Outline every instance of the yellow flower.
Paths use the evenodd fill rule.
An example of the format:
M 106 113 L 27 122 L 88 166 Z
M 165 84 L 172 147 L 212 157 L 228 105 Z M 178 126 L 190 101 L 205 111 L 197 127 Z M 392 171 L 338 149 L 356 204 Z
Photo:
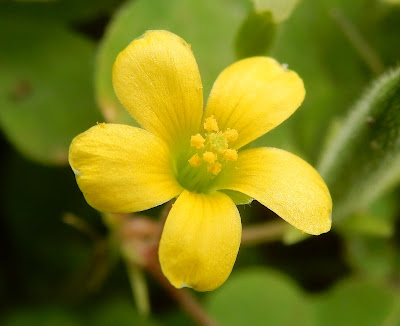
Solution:
M 75 138 L 70 146 L 69 160 L 80 188 L 89 204 L 100 211 L 118 213 L 143 211 L 178 197 L 166 221 L 160 242 L 159 257 L 163 273 L 176 288 L 186 286 L 201 291 L 213 290 L 223 284 L 229 275 L 235 262 L 241 239 L 241 221 L 232 194 L 254 198 L 301 231 L 316 235 L 330 230 L 332 202 L 327 187 L 317 172 L 303 160 L 285 151 L 273 148 L 240 149 L 286 120 L 299 107 L 305 96 L 303 82 L 295 72 L 288 70 L 273 59 L 265 57 L 253 57 L 236 62 L 224 70 L 215 82 L 203 113 L 203 93 L 199 70 L 189 45 L 182 39 L 168 31 L 150 31 L 134 41 L 118 55 L 113 68 L 113 81 L 115 92 L 130 114 L 143 128 L 114 124 L 98 124 Z

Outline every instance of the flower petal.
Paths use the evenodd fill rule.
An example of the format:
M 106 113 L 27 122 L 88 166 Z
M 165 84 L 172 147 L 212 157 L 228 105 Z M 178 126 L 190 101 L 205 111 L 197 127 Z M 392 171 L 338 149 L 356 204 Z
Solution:
M 205 118 L 213 115 L 218 123 L 220 130 L 225 130 L 229 128 L 238 130 L 239 138 L 231 145 L 237 149 L 256 139 L 286 120 L 300 105 L 304 99 L 305 93 L 303 82 L 295 72 L 288 70 L 273 59 L 265 57 L 253 57 L 236 62 L 227 68 L 220 74 L 213 87 L 206 107 Z
M 219 179 L 220 183 L 218 188 L 236 190 L 252 197 L 273 211 L 295 227 L 307 233 L 317 235 L 329 231 L 331 226 L 332 203 L 328 188 L 316 170 L 303 160 L 296 156 L 285 151 L 273 148 L 258 148 L 241 151 L 236 164 L 224 171 L 224 177 Z
M 163 141 L 143 129 L 122 125 L 102 123 L 75 137 L 72 142 L 69 153 L 69 162 L 76 175 L 77 182 L 88 203 L 99 211 L 119 213 L 141 211 L 161 204 L 178 195 L 182 190 L 173 175 L 169 155 L 169 150 Z
M 200 194 L 184 191 L 177 200 L 170 212 L 165 224 L 160 243 L 159 256 L 162 269 L 164 274 L 176 288 L 189 287 L 199 291 L 210 291 L 222 285 L 230 274 L 238 253 L 241 237 L 241 224 L 239 212 L 233 202 L 227 195 L 217 192 L 211 195 Z
M 183 136 L 189 136 L 199 128 L 203 111 L 203 97 L 201 80 L 197 64 L 189 45 L 183 39 L 167 31 L 148 31 L 141 37 L 135 40 L 130 44 L 118 55 L 113 68 L 113 83 L 115 91 L 119 99 L 136 121 L 147 130 L 163 139 L 171 145 Z

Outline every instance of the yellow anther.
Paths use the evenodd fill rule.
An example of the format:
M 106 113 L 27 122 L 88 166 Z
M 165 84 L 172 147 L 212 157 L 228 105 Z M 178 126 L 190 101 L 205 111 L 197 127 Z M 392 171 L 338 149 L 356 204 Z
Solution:
M 191 136 L 190 145 L 197 149 L 197 153 L 192 156 L 188 161 L 192 167 L 200 167 L 205 161 L 207 171 L 215 176 L 221 172 L 223 163 L 227 161 L 236 161 L 238 158 L 238 153 L 235 149 L 229 148 L 229 142 L 235 142 L 238 138 L 238 134 L 237 130 L 228 128 L 223 132 L 219 130 L 217 121 L 213 115 L 204 120 L 204 128 L 206 131 L 205 135 L 198 134 Z M 221 165 L 221 159 L 224 161 Z M 198 171 L 204 171 L 202 169 Z
M 195 154 L 188 160 L 189 164 L 193 167 L 198 167 L 202 164 L 202 160 L 197 153 Z
M 226 149 L 224 152 L 223 159 L 226 161 L 236 161 L 238 157 L 238 154 L 236 150 L 234 149 Z
M 204 124 L 204 128 L 207 132 L 211 132 L 213 131 L 217 132 L 219 131 L 218 124 L 216 120 L 213 115 L 206 119 L 205 118 Z
M 205 139 L 199 134 L 197 134 L 192 136 L 191 137 L 190 145 L 195 148 L 200 149 L 204 147 L 204 145 Z
M 232 142 L 237 140 L 238 136 L 238 132 L 234 129 L 227 128 L 225 132 L 224 131 L 224 135 L 225 135 L 228 142 Z
M 217 159 L 216 153 L 215 155 L 213 152 L 209 152 L 207 151 L 203 153 L 202 157 L 204 161 L 210 164 L 214 163 Z
M 218 175 L 220 173 L 221 169 L 221 164 L 218 162 L 214 162 L 216 163 L 209 164 L 207 167 L 207 171 L 213 173 L 211 174 Z

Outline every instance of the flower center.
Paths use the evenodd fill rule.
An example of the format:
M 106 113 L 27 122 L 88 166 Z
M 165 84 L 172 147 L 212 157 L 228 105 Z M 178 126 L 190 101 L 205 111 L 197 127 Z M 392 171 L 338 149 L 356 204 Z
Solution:
M 229 147 L 229 143 L 234 142 L 238 137 L 238 132 L 234 129 L 227 128 L 224 132 L 220 131 L 216 119 L 212 116 L 204 120 L 204 133 L 191 136 L 190 143 L 193 155 L 186 161 L 186 165 L 180 173 L 180 180 L 182 185 L 192 191 L 205 192 L 213 182 L 215 178 L 221 171 L 226 163 L 237 160 L 238 154 L 236 150 Z

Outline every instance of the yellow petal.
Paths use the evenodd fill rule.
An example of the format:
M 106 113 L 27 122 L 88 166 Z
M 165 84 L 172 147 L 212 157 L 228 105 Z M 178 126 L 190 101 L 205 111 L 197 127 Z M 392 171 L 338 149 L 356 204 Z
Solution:
M 165 224 L 160 243 L 159 254 L 160 262 L 164 274 L 176 288 L 189 287 L 199 291 L 210 291 L 222 285 L 230 274 L 238 253 L 241 237 L 241 223 L 238 211 L 232 200 L 226 195 L 218 192 L 211 195 L 199 194 L 184 191 L 177 200 L 170 212 Z
M 222 189 L 228 189 L 241 192 L 255 199 L 294 226 L 304 232 L 316 235 L 329 231 L 331 226 L 332 203 L 328 188 L 316 170 L 303 160 L 296 156 L 285 151 L 273 148 L 258 148 L 240 151 L 238 160 L 224 172 L 223 178 L 219 179 L 220 183 L 218 187 Z
M 235 129 L 238 133 L 238 139 L 230 146 L 237 149 L 256 139 L 275 127 L 285 120 L 298 108 L 304 99 L 305 93 L 303 82 L 295 72 L 288 70 L 273 59 L 265 57 L 253 57 L 236 62 L 227 68 L 220 74 L 213 87 L 206 107 L 205 118 L 213 115 L 218 123 L 220 130 Z
M 76 175 L 77 182 L 88 203 L 99 211 L 118 213 L 140 211 L 159 205 L 176 196 L 181 192 L 181 188 L 176 181 L 172 172 L 168 148 L 163 141 L 143 129 L 122 125 L 102 123 L 77 136 L 71 144 L 69 154 L 69 162 Z
M 118 55 L 113 68 L 113 85 L 118 98 L 139 124 L 149 131 L 163 139 L 170 144 L 175 143 L 177 139 L 181 139 L 182 135 L 190 137 L 200 126 L 203 109 L 203 97 L 201 80 L 197 64 L 189 45 L 183 39 L 167 31 L 148 31 L 141 37 L 135 40 L 130 44 Z

